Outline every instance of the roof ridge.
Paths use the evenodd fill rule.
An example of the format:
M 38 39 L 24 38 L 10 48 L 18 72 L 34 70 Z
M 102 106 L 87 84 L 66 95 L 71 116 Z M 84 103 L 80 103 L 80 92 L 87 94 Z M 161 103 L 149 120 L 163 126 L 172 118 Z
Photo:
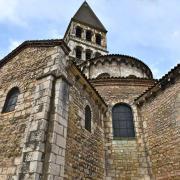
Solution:
M 83 3 L 72 18 L 72 20 L 73 20 L 89 25 L 95 27 L 93 28 L 97 28 L 105 32 L 107 32 L 106 28 L 104 26 L 97 16 L 96 15 L 92 9 L 87 2 L 88 1 L 84 1 Z

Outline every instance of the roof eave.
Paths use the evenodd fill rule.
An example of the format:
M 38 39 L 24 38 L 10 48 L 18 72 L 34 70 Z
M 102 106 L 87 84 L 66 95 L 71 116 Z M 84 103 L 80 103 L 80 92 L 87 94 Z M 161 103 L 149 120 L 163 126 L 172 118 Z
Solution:
M 1 67 L 5 64 L 12 58 L 17 55 L 20 51 L 28 47 L 46 47 L 61 46 L 66 55 L 68 55 L 70 51 L 70 49 L 64 41 L 65 40 L 59 39 L 56 39 L 52 40 L 33 40 L 25 41 L 16 48 L 2 59 L 0 61 L 0 67 Z

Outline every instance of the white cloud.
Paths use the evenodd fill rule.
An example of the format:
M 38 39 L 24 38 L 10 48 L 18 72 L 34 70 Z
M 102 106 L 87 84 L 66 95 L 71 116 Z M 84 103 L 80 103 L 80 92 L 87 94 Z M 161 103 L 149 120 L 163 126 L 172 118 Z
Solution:
M 47 34 L 47 38 L 52 39 L 59 39 L 63 38 L 62 34 L 56 29 L 51 29 Z
M 20 45 L 22 42 L 23 41 L 15 40 L 10 39 L 10 41 L 8 42 L 10 42 L 8 50 L 10 52 Z
M 22 20 L 19 16 L 17 12 L 18 12 L 19 0 L 0 0 L 0 11 L 1 13 L 0 18 L 0 22 L 7 23 L 11 22 L 11 23 L 22 26 L 26 26 L 27 25 L 25 21 Z
M 7 23 L 11 22 L 12 23 L 16 25 L 23 26 L 27 26 L 31 21 L 42 20 L 48 20 L 56 22 L 60 22 L 66 20 L 64 19 L 69 20 L 71 16 L 71 12 L 77 9 L 76 4 L 80 5 L 81 4 L 81 0 L 75 0 L 77 1 L 71 0 L 65 1 L 53 0 L 53 2 L 46 0 L 0 0 L 0 11 L 1 13 L 0 18 L 0 22 Z
M 0 60 L 6 56 L 8 54 L 22 43 L 23 42 L 19 40 L 15 40 L 11 39 L 9 41 L 9 45 L 7 49 L 5 50 L 7 51 L 0 51 Z
M 157 79 L 158 79 L 162 77 L 162 73 L 159 68 L 155 67 L 152 66 L 151 68 L 152 74 L 153 72 L 153 77 Z

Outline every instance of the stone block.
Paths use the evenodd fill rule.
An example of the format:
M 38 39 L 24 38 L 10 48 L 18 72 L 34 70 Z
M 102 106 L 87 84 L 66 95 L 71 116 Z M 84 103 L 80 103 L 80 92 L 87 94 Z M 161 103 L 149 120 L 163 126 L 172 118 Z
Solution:
M 54 133 L 55 131 L 58 135 L 59 134 L 63 136 L 64 132 L 64 130 L 63 126 L 56 122 L 54 122 Z
M 31 131 L 30 134 L 29 141 L 32 142 L 41 141 L 42 143 L 45 139 L 45 132 L 42 130 L 39 130 L 35 131 Z
M 54 163 L 49 163 L 48 166 L 49 164 L 48 174 L 56 176 L 59 176 L 60 172 L 60 166 Z
M 66 140 L 63 136 L 59 135 L 57 135 L 56 144 L 58 146 L 65 149 L 66 147 Z
M 62 156 L 56 155 L 56 164 L 63 165 L 64 165 L 65 161 L 65 158 Z
M 49 175 L 48 173 L 47 178 L 47 180 L 54 180 L 54 176 L 53 175 Z
M 30 162 L 29 172 L 34 173 L 40 173 L 41 174 L 42 173 L 42 169 L 43 165 L 42 162 L 35 161 L 31 161 L 33 162 Z
M 49 161 L 50 163 L 54 163 L 55 165 L 56 161 L 56 155 L 54 153 L 50 153 Z
M 14 160 L 14 165 L 19 165 L 21 163 L 22 159 L 22 157 L 16 157 Z
M 55 144 L 51 144 L 51 152 L 55 154 L 58 154 L 59 150 L 59 146 L 58 146 Z

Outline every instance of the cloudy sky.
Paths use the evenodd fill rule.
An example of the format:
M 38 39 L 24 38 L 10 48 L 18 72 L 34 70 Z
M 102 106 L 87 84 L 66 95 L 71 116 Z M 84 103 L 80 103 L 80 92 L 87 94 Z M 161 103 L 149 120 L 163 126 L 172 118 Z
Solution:
M 148 65 L 152 70 L 155 78 L 159 78 L 179 62 L 180 64 L 180 0 L 89 0 L 87 1 L 108 31 L 108 47 L 109 53 L 114 53 L 130 55 L 140 59 Z M 83 2 L 83 0 L 0 0 L 0 60 L 21 43 L 26 40 L 62 38 L 71 18 Z

